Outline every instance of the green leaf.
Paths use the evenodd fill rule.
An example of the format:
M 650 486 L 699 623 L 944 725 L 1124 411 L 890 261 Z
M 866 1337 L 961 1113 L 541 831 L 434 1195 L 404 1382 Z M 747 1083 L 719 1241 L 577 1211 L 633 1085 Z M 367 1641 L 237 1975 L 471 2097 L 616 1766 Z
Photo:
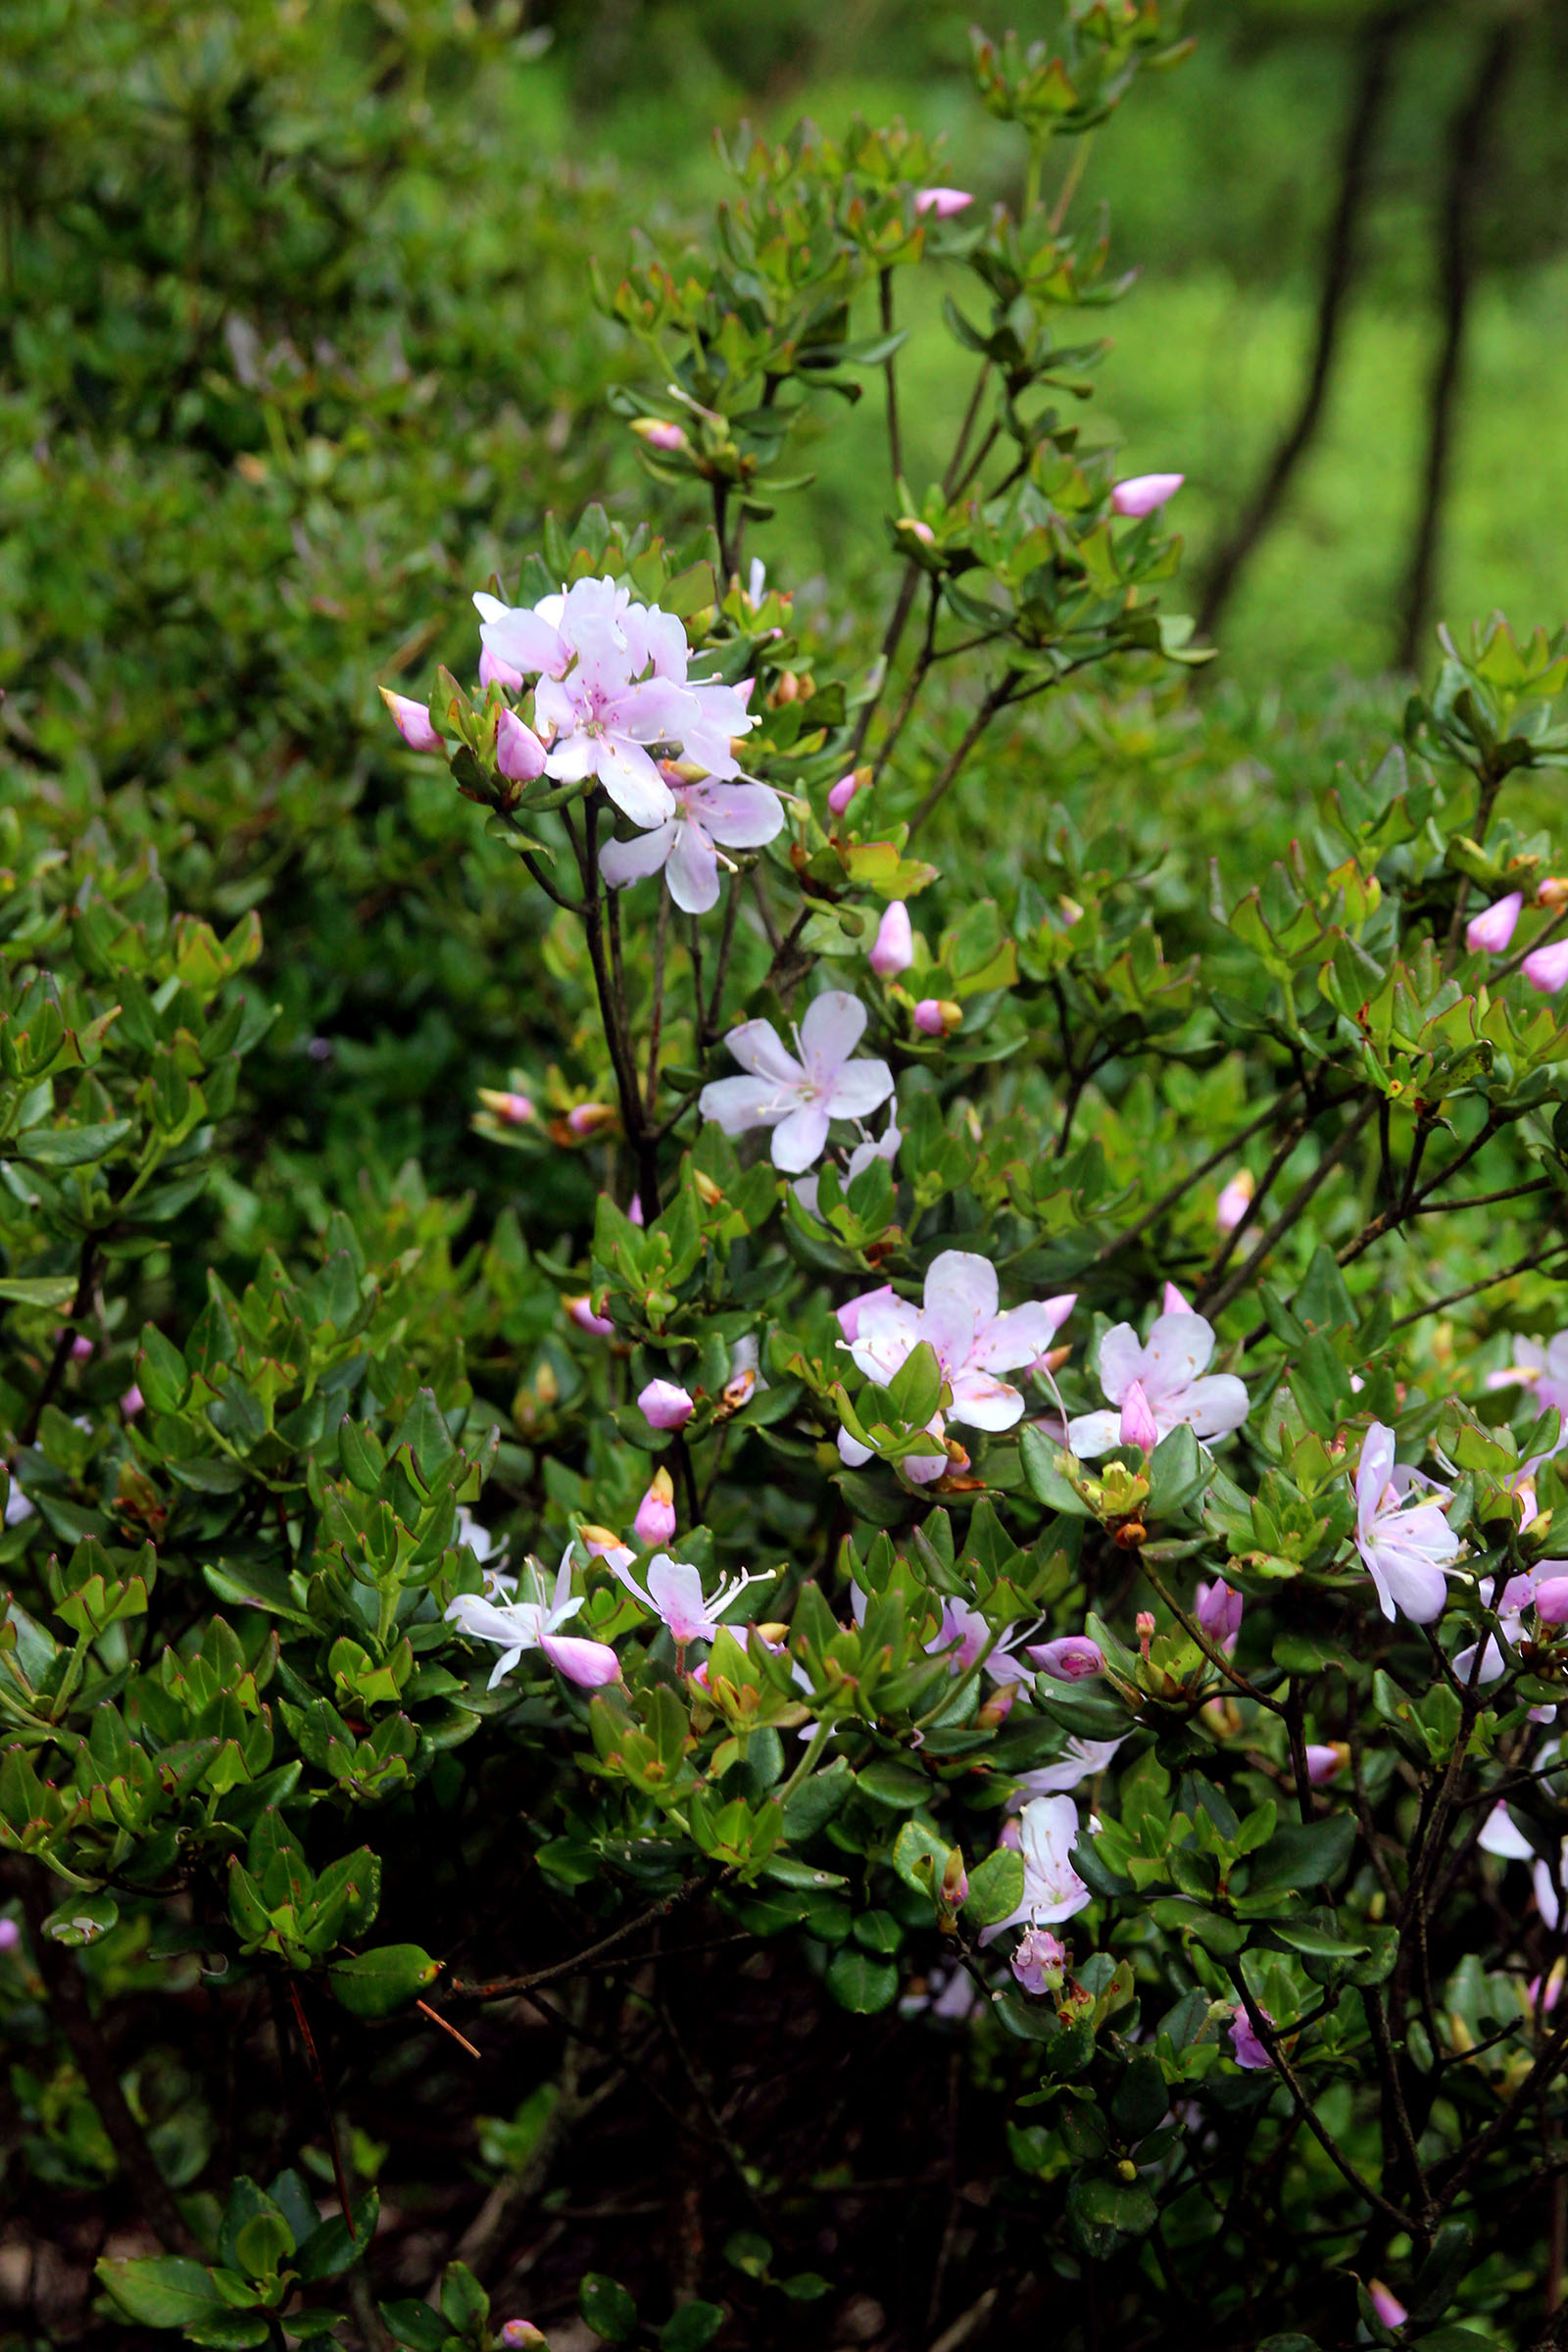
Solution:
M 1141 2182 L 1123 2182 L 1090 2175 L 1073 2180 L 1067 2193 L 1067 2210 L 1074 2236 L 1091 2259 L 1103 2260 L 1115 2252 L 1122 2241 L 1148 2233 L 1158 2217 L 1154 2198 Z
M 990 1926 L 1011 1915 L 1022 1903 L 1025 1880 L 1023 1857 L 1014 1849 L 1000 1846 L 982 1860 L 969 1875 L 968 1892 L 962 1906 L 963 1915 L 980 1927 Z
M 126 1118 L 73 1127 L 31 1129 L 17 1139 L 16 1150 L 19 1155 L 34 1165 L 64 1168 L 83 1166 L 99 1162 L 132 1131 L 132 1121 Z
M 181 2257 L 158 2257 L 121 2261 L 101 2260 L 94 2266 L 96 2275 L 122 2310 L 132 2319 L 149 2328 L 173 2328 L 226 2310 L 205 2266 Z
M 369 2019 L 385 2017 L 406 2005 L 435 1980 L 439 1966 L 421 1947 L 412 1944 L 380 1946 L 332 1964 L 327 1971 L 328 1985 L 335 1998 L 354 2016 Z
M 587 2273 L 580 2281 L 578 2299 L 581 2316 L 591 2329 L 602 2338 L 612 2343 L 623 2343 L 631 2338 L 637 2328 L 637 2306 L 631 2294 L 617 2282 L 603 2274 Z
M 453 2328 L 463 2333 L 470 2333 L 478 2329 L 488 2318 L 490 2307 L 489 2295 L 468 2268 L 462 2261 L 454 2260 L 447 2265 L 440 2284 L 439 2303 L 442 2316 Z
M 82 1947 L 96 1942 L 119 1922 L 119 1906 L 114 1896 L 105 1891 L 75 1893 L 50 1913 L 43 1923 L 43 1932 L 54 1941 L 70 1947 Z
M 340 2275 L 366 2256 L 374 2234 L 379 2215 L 379 2191 L 371 2185 L 351 2209 L 355 2234 L 351 2236 L 347 2222 L 341 2213 L 331 2216 L 301 2244 L 293 2265 L 303 2282 L 309 2283 Z
M 449 2331 L 441 2317 L 423 2302 L 412 2299 L 379 2305 L 380 2314 L 394 2339 L 414 2352 L 441 2352 Z
M 892 1962 L 876 1957 L 854 1944 L 846 1944 L 836 1953 L 826 1972 L 827 1987 L 841 2007 L 855 2014 L 875 2015 L 890 2006 L 898 1994 L 899 1970 Z
M 1051 1443 L 1033 1423 L 1025 1425 L 1020 1438 L 1020 1456 L 1026 1479 L 1033 1494 L 1047 1508 L 1055 1512 L 1083 1518 L 1092 1516 L 1089 1507 L 1057 1467 L 1059 1461 L 1071 1458 Z
M 73 1274 L 52 1277 L 17 1278 L 0 1279 L 0 1299 L 33 1307 L 52 1309 L 67 1306 L 75 1298 L 78 1280 Z
M 1331 1883 L 1348 1864 L 1355 1842 L 1356 1827 L 1353 1817 L 1342 1812 L 1310 1824 L 1289 1825 L 1279 1830 L 1251 1860 L 1248 1891 L 1250 1899 L 1265 1893 L 1298 1890 Z
M 269 2343 L 270 2332 L 267 2320 L 257 2311 L 248 2312 L 230 2309 L 187 2324 L 185 2333 L 189 2341 L 217 2352 L 245 2352 L 247 2348 Z
M 723 2307 L 701 2301 L 693 2301 L 679 2310 L 659 2331 L 660 2352 L 702 2352 L 723 2326 L 727 2315 Z
M 932 1795 L 932 1785 L 927 1776 L 892 1761 L 877 1761 L 860 1771 L 857 1779 L 858 1789 L 875 1802 L 892 1810 L 911 1811 L 925 1803 Z

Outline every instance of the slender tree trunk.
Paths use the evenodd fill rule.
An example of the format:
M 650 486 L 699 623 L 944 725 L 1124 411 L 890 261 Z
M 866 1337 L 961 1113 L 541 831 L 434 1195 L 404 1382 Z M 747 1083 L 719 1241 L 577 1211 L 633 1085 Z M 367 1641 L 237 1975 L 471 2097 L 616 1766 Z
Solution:
M 1524 24 L 1518 16 L 1500 20 L 1481 47 L 1473 78 L 1449 123 L 1446 181 L 1437 239 L 1443 330 L 1428 398 L 1428 441 L 1420 506 L 1401 600 L 1398 666 L 1411 671 L 1417 666 L 1433 605 L 1443 514 L 1449 483 L 1469 314 L 1476 272 L 1475 234 L 1477 210 L 1487 176 L 1496 113 L 1521 45 Z
M 1199 632 L 1211 637 L 1235 591 L 1243 568 L 1275 518 L 1291 481 L 1319 428 L 1338 354 L 1348 297 L 1358 269 L 1374 153 L 1392 88 L 1396 48 L 1417 11 L 1409 0 L 1382 9 L 1363 25 L 1353 98 L 1343 144 L 1338 197 L 1323 251 L 1312 359 L 1296 416 L 1282 437 L 1256 490 L 1230 536 L 1217 547 L 1203 573 Z

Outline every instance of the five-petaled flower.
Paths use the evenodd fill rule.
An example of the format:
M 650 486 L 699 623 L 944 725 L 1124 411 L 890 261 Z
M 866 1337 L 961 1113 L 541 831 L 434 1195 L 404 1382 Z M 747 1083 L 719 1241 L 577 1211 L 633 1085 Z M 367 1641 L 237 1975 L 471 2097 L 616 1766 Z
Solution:
M 1460 1543 L 1438 1501 L 1409 1500 L 1420 1475 L 1395 1462 L 1396 1433 L 1384 1424 L 1373 1423 L 1367 1434 L 1355 1479 L 1357 1509 L 1356 1547 L 1373 1580 L 1384 1616 L 1392 1622 L 1397 1610 L 1413 1623 L 1428 1624 L 1441 1615 L 1446 1599 L 1446 1570 L 1459 1552 Z
M 984 1945 L 1013 1926 L 1047 1927 L 1060 1923 L 1083 1909 L 1092 1899 L 1090 1890 L 1074 1869 L 1070 1858 L 1080 1831 L 1077 1809 L 1069 1795 L 1059 1794 L 1032 1798 L 1021 1810 L 1015 1832 L 1010 1823 L 1000 1842 L 1016 1846 L 1024 1863 L 1024 1888 L 1021 1903 L 1011 1915 L 982 1930 L 979 1939 Z
M 663 1623 L 680 1648 L 694 1641 L 713 1641 L 723 1612 L 752 1585 L 770 1580 L 773 1571 L 744 1572 L 732 1578 L 722 1578 L 713 1595 L 705 1597 L 701 1573 L 695 1565 L 675 1561 L 662 1551 L 650 1561 L 644 1584 L 639 1584 L 627 1564 L 610 1562 L 620 1582 Z
M 814 1000 L 794 1033 L 798 1052 L 792 1055 L 769 1021 L 750 1020 L 727 1033 L 724 1043 L 747 1075 L 714 1081 L 703 1089 L 698 1104 L 704 1117 L 716 1121 L 727 1135 L 736 1136 L 761 1126 L 772 1129 L 772 1163 L 788 1174 L 800 1174 L 814 1164 L 825 1147 L 832 1119 L 864 1120 L 894 1093 L 894 1076 L 885 1061 L 868 1057 L 851 1058 L 867 1023 L 865 1005 L 848 992 L 829 991 Z
M 1082 1459 L 1099 1456 L 1123 1441 L 1122 1409 L 1135 1383 L 1139 1386 L 1159 1440 L 1185 1422 L 1201 1439 L 1228 1434 L 1246 1422 L 1250 1406 L 1246 1386 L 1234 1374 L 1205 1374 L 1215 1344 L 1215 1333 L 1204 1317 L 1191 1313 L 1162 1313 L 1155 1321 L 1147 1345 L 1141 1345 L 1132 1324 L 1115 1325 L 1102 1340 L 1098 1366 L 1102 1389 L 1113 1408 L 1076 1417 L 1069 1425 L 1070 1450 Z
M 600 1642 L 560 1633 L 584 1605 L 580 1596 L 571 1595 L 572 1556 L 569 1546 L 552 1590 L 537 1562 L 530 1562 L 525 1579 L 530 1597 L 518 1600 L 509 1589 L 513 1580 L 490 1575 L 486 1594 L 460 1593 L 445 1610 L 447 1620 L 471 1639 L 493 1642 L 502 1652 L 489 1680 L 491 1689 L 516 1666 L 525 1651 L 535 1647 L 567 1679 L 585 1688 L 602 1688 L 620 1679 L 620 1665 L 613 1649 Z
M 1076 1300 L 1072 1293 L 1000 1312 L 999 1279 L 991 1261 L 973 1252 L 951 1250 L 938 1254 L 927 1271 L 921 1307 L 896 1297 L 866 1299 L 859 1305 L 855 1338 L 846 1344 L 858 1370 L 885 1388 L 923 1342 L 931 1347 L 953 1398 L 947 1411 L 955 1421 L 982 1430 L 1001 1431 L 1013 1427 L 1023 1415 L 1024 1397 L 1000 1375 L 1030 1365 L 1046 1352 Z
M 671 899 L 683 911 L 699 915 L 711 909 L 719 898 L 719 863 L 733 864 L 721 855 L 724 849 L 755 849 L 773 839 L 784 823 L 784 808 L 775 790 L 751 781 L 718 782 L 708 776 L 696 782 L 667 777 L 675 806 L 671 817 L 629 841 L 610 841 L 601 852 L 601 870 L 608 885 L 616 890 L 663 870 Z

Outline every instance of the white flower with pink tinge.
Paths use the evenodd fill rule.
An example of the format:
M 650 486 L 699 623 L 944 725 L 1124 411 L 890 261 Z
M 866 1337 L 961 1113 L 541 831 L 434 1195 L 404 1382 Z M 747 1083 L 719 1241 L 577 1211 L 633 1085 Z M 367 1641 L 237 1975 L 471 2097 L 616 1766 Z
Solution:
M 475 595 L 485 652 L 519 674 L 540 674 L 535 693 L 535 722 L 541 734 L 553 736 L 545 768 L 555 780 L 565 782 L 595 777 L 628 817 L 639 826 L 662 825 L 675 814 L 675 797 L 647 747 L 663 742 L 718 779 L 738 774 L 730 741 L 755 725 L 739 690 L 717 683 L 688 681 L 689 648 L 681 621 L 654 607 L 641 606 L 609 578 L 584 579 L 529 608 L 510 608 L 483 592 Z
M 1374 1422 L 1367 1433 L 1355 1478 L 1357 1509 L 1356 1546 L 1375 1586 L 1383 1615 L 1392 1622 L 1398 1610 L 1412 1623 L 1429 1624 L 1441 1614 L 1447 1598 L 1446 1571 L 1460 1550 L 1460 1540 L 1449 1525 L 1440 1502 L 1411 1500 L 1418 1487 L 1446 1494 L 1415 1471 L 1395 1462 L 1396 1434 L 1390 1427 Z
M 869 1298 L 860 1303 L 854 1339 L 846 1344 L 855 1364 L 865 1376 L 885 1388 L 923 1342 L 931 1347 L 953 1397 L 945 1412 L 956 1422 L 987 1431 L 1009 1430 L 1024 1414 L 1024 1397 L 1000 1375 L 1031 1365 L 1046 1353 L 1076 1301 L 1073 1293 L 1001 1311 L 998 1276 L 992 1262 L 977 1253 L 950 1250 L 936 1256 L 927 1272 L 921 1307 L 896 1297 Z
M 496 1644 L 503 1651 L 491 1675 L 490 1690 L 516 1666 L 525 1651 L 535 1647 L 567 1679 L 585 1688 L 602 1688 L 620 1679 L 620 1665 L 612 1648 L 604 1643 L 559 1632 L 583 1607 L 582 1597 L 571 1595 L 572 1554 L 569 1546 L 552 1590 L 537 1562 L 529 1562 L 524 1589 L 532 1595 L 522 1601 L 509 1595 L 515 1590 L 514 1580 L 492 1573 L 487 1576 L 487 1594 L 459 1594 L 447 1608 L 445 1618 L 466 1637 Z
M 1013 1926 L 1053 1927 L 1082 1910 L 1092 1899 L 1091 1891 L 1073 1868 L 1070 1857 L 1080 1832 L 1077 1809 L 1070 1795 L 1056 1794 L 1033 1798 L 1023 1806 L 1015 1827 L 1009 1823 L 999 1842 L 1013 1846 L 1022 1856 L 1025 1876 L 1022 1901 L 1011 1915 L 982 1930 L 978 1940 L 985 1945 Z
M 1165 1312 L 1156 1319 L 1147 1344 L 1140 1344 L 1134 1326 L 1123 1322 L 1106 1333 L 1101 1345 L 1098 1368 L 1102 1389 L 1114 1410 L 1100 1410 L 1071 1420 L 1068 1433 L 1071 1451 L 1080 1458 L 1096 1458 L 1122 1442 L 1133 1442 L 1125 1427 L 1129 1408 L 1146 1437 L 1151 1426 L 1157 1442 L 1185 1423 L 1201 1439 L 1226 1435 L 1244 1425 L 1250 1405 L 1245 1384 L 1234 1375 L 1205 1373 L 1216 1344 L 1213 1328 L 1202 1315 Z
M 622 1585 L 663 1623 L 680 1648 L 697 1640 L 711 1642 L 715 1638 L 722 1613 L 752 1586 L 771 1579 L 773 1571 L 744 1572 L 733 1578 L 722 1578 L 713 1595 L 705 1597 L 700 1569 L 660 1552 L 649 1564 L 644 1584 L 639 1584 L 628 1566 L 616 1560 L 608 1561 Z
M 894 1076 L 881 1059 L 852 1057 L 866 1026 L 866 1008 L 848 992 L 830 991 L 812 1001 L 795 1033 L 798 1054 L 792 1055 L 769 1021 L 752 1020 L 727 1033 L 724 1043 L 747 1075 L 717 1080 L 705 1087 L 699 1099 L 700 1112 L 733 1138 L 759 1127 L 772 1128 L 772 1163 L 787 1174 L 802 1174 L 821 1156 L 833 1119 L 864 1120 L 894 1093 Z
M 719 863 L 736 870 L 722 850 L 759 848 L 774 838 L 784 823 L 784 809 L 775 790 L 751 781 L 718 782 L 710 777 L 693 783 L 668 779 L 675 804 L 674 815 L 629 842 L 611 841 L 602 851 L 600 864 L 607 885 L 617 890 L 663 870 L 671 900 L 684 911 L 697 914 L 710 910 L 719 899 Z
M 1532 1387 L 1541 1410 L 1556 1409 L 1568 1425 L 1568 1332 L 1559 1333 L 1546 1343 L 1517 1335 L 1512 1344 L 1512 1366 L 1487 1374 L 1486 1385 L 1490 1391 L 1516 1384 Z M 1568 1426 L 1563 1440 L 1568 1443 Z

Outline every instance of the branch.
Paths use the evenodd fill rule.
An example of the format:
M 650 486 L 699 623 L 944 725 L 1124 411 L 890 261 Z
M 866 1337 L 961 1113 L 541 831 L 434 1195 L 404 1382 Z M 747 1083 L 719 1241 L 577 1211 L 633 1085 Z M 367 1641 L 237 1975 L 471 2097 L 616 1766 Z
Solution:
M 452 1998 L 482 2001 L 527 1994 L 537 1986 L 576 1974 L 604 1954 L 651 1926 L 666 1918 L 709 1883 L 701 1876 L 685 1880 L 677 1889 L 624 1925 L 566 1959 L 521 1975 L 472 1984 L 453 1979 L 448 1988 Z
M 1009 666 L 996 686 L 988 692 L 959 744 L 935 783 L 919 805 L 909 822 L 907 840 L 911 839 L 944 797 L 994 717 L 1007 703 L 1021 673 Z

